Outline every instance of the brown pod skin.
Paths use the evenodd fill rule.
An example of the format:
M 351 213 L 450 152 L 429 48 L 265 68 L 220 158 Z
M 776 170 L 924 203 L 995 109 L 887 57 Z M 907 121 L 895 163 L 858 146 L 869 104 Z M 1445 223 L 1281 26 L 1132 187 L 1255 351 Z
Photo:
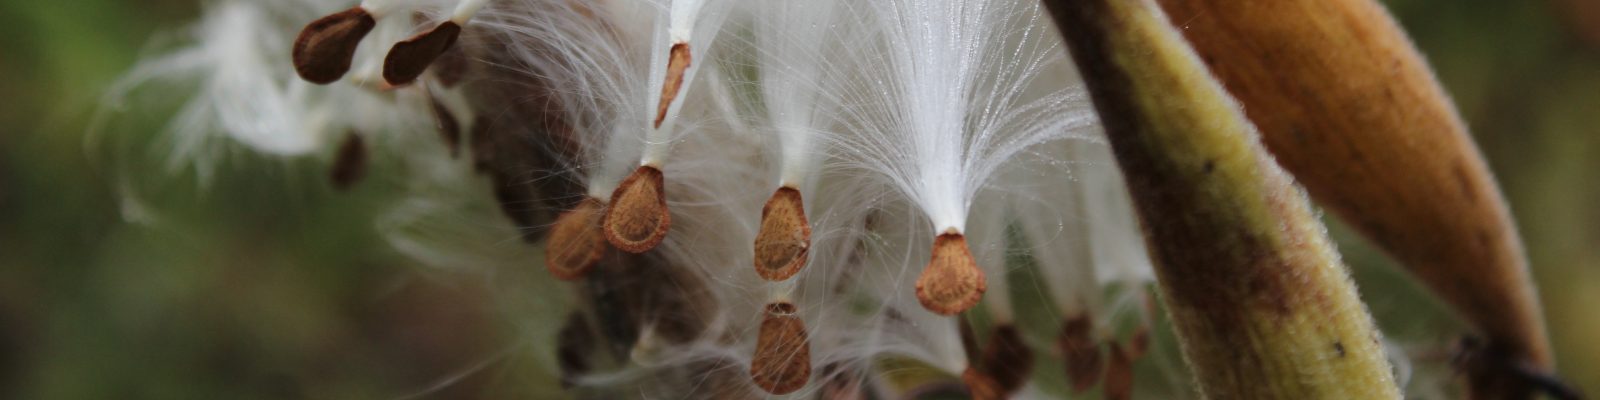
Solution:
M 641 253 L 654 248 L 663 240 L 670 226 L 670 215 L 666 202 L 663 173 L 658 169 L 650 166 L 640 166 L 615 189 L 611 199 L 611 206 L 605 214 L 603 225 L 606 238 L 614 246 L 630 253 Z
M 791 393 L 805 386 L 809 381 L 811 371 L 809 343 L 803 321 L 795 314 L 796 310 L 792 304 L 785 302 L 767 304 L 765 315 L 760 327 L 758 340 L 750 371 L 751 380 L 758 386 L 770 393 L 779 395 Z
M 777 190 L 763 208 L 760 229 L 754 241 L 754 261 L 756 272 L 763 278 L 770 281 L 783 281 L 795 275 L 807 263 L 811 232 L 800 191 L 790 187 L 782 187 Z
M 1518 234 L 1496 184 L 1455 109 L 1404 32 L 1377 2 L 1370 0 L 1160 0 L 1162 6 L 1259 129 L 1268 148 L 1320 204 L 1332 210 L 1407 267 L 1489 339 L 1489 343 L 1515 357 L 1505 363 L 1526 362 L 1545 370 L 1551 369 L 1551 356 L 1543 321 Z M 1529 390 L 1506 387 L 1493 376 L 1472 376 L 1474 398 L 1527 398 Z
M 382 74 L 387 83 L 398 86 L 413 82 L 437 59 L 447 50 L 451 48 L 461 32 L 461 26 L 451 21 L 445 21 L 433 29 L 416 35 L 394 45 L 386 56 Z
M 376 20 L 360 6 L 317 19 L 304 27 L 294 42 L 291 56 L 298 75 L 306 81 L 318 84 L 327 84 L 338 80 L 350 69 L 354 52 L 362 39 L 375 27 Z

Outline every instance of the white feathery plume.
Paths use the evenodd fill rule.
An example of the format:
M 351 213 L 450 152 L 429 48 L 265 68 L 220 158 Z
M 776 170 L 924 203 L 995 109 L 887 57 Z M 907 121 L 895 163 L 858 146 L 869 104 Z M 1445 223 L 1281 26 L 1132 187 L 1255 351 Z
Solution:
M 343 133 L 353 130 L 378 137 L 393 132 L 415 131 L 426 123 L 415 116 L 422 103 L 404 93 L 383 93 L 352 86 L 317 86 L 298 79 L 285 60 L 294 30 L 278 24 L 279 20 L 304 18 L 316 9 L 300 4 L 232 0 L 212 4 L 192 33 L 193 44 L 140 63 L 109 91 L 105 104 L 120 109 L 135 90 L 157 83 L 195 83 L 199 88 L 171 120 L 164 147 L 170 169 L 194 167 L 202 181 L 208 181 L 228 144 L 238 144 L 258 153 L 279 156 L 303 156 L 331 148 Z M 382 24 L 374 37 L 399 37 L 401 28 Z
M 930 310 L 947 315 L 971 307 L 983 293 L 984 278 L 969 259 L 963 237 L 973 199 L 1005 161 L 1033 145 L 1075 136 L 1071 128 L 1093 118 L 1082 100 L 1063 86 L 1057 93 L 1024 101 L 1031 87 L 1048 82 L 1037 79 L 1040 73 L 1062 61 L 1060 43 L 1050 32 L 1037 4 L 1018 0 L 977 0 L 943 1 L 906 0 L 874 2 L 867 22 L 883 30 L 880 44 L 848 48 L 858 74 L 843 91 L 851 136 L 844 137 L 838 146 L 853 151 L 850 161 L 881 175 L 915 202 L 940 236 L 935 256 L 918 283 L 918 295 Z
M 201 89 L 173 120 L 169 158 L 209 172 L 220 143 L 235 142 L 257 153 L 283 157 L 328 153 L 346 131 L 360 131 L 373 147 L 399 160 L 403 195 L 377 223 L 394 249 L 428 266 L 510 277 L 581 244 L 582 266 L 556 280 L 501 282 L 517 308 L 534 311 L 524 330 L 543 341 L 559 328 L 543 319 L 573 312 L 580 332 L 611 347 L 571 350 L 594 365 L 561 365 L 563 382 L 601 393 L 716 394 L 732 397 L 819 396 L 850 380 L 872 381 L 857 389 L 882 397 L 898 395 L 882 360 L 904 361 L 952 378 L 980 367 L 951 315 L 968 310 L 987 289 L 986 309 L 996 325 L 1023 325 L 1033 287 L 1043 286 L 1063 317 L 1090 316 L 1093 341 L 1114 334 L 1112 319 L 1131 314 L 1147 321 L 1145 285 L 1153 279 L 1125 186 L 1060 41 L 1037 4 L 1024 0 L 729 1 L 716 0 L 363 0 L 356 6 L 375 20 L 348 51 L 350 64 L 324 85 L 307 82 L 290 58 L 296 31 L 280 20 L 303 21 L 349 6 L 355 0 L 224 0 L 211 6 L 192 47 L 141 64 L 113 93 L 112 100 L 148 81 L 190 81 Z M 443 83 L 436 68 L 412 85 L 388 81 L 390 59 L 415 30 L 449 22 L 460 25 L 458 49 L 483 72 L 461 86 Z M 548 241 L 526 246 L 511 228 L 542 229 L 549 221 L 532 218 L 506 224 L 488 190 L 546 180 L 577 184 L 512 200 L 590 204 L 577 225 L 582 240 L 560 238 L 565 216 L 556 219 Z M 766 217 L 784 189 L 795 190 L 794 204 L 804 230 L 802 267 L 771 276 L 760 270 Z M 652 237 L 618 243 L 606 221 L 640 206 L 631 189 L 647 171 Z M 417 147 L 436 145 L 434 110 L 470 127 L 473 158 Z M 1045 282 L 1008 282 L 1012 250 L 1024 251 Z M 1012 397 L 1048 397 L 1054 386 L 1007 387 Z M 470 166 L 495 157 L 488 186 Z
M 617 6 L 593 10 L 575 2 L 531 0 L 518 0 L 517 5 L 483 18 L 478 24 L 504 45 L 513 69 L 530 79 L 542 81 L 547 97 L 530 94 L 537 101 L 554 102 L 565 124 L 571 127 L 570 138 L 578 152 L 563 151 L 557 143 L 557 152 L 580 178 L 589 196 L 608 203 L 612 192 L 636 164 L 644 142 L 650 116 L 648 78 L 651 56 L 646 45 L 633 41 L 640 39 L 627 33 L 626 29 L 652 23 L 653 16 Z M 630 3 L 623 1 L 606 4 Z

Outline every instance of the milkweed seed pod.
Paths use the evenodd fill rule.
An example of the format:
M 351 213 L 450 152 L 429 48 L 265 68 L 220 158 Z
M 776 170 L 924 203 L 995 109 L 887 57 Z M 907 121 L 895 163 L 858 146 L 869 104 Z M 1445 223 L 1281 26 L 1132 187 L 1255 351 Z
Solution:
M 1065 46 L 1045 7 L 1028 0 L 603 0 L 222 0 L 211 3 L 189 46 L 143 62 L 110 95 L 111 105 L 161 83 L 197 84 L 196 94 L 176 112 L 167 139 L 119 154 L 158 154 L 169 169 L 193 168 L 204 182 L 235 154 L 326 162 L 328 185 L 387 201 L 375 224 L 394 250 L 430 268 L 487 276 L 521 335 L 513 349 L 528 358 L 529 374 L 507 373 L 556 386 L 577 398 L 805 398 L 854 399 L 965 395 L 981 398 L 1059 398 L 1098 393 L 1111 398 L 1192 396 L 1190 373 L 1206 395 L 1394 395 L 1375 329 L 1291 180 L 1255 147 L 1253 130 L 1147 2 L 1081 2 L 1109 12 L 1070 26 L 1114 40 Z M 1194 368 L 1186 372 L 1164 327 L 1169 315 Z M 148 176 L 130 168 L 119 187 L 134 194 Z M 1104 91 L 1152 83 L 1123 76 L 1174 83 L 1155 90 Z M 1150 201 L 1182 189 L 1196 200 Z M 140 144 L 104 135 L 122 149 Z M 1229 385 L 1258 383 L 1263 393 Z M 1111 65 L 1084 60 L 1138 60 Z
M 1254 127 L 1169 23 L 1153 0 L 1055 1 L 1047 3 L 1082 72 L 1143 225 L 1161 291 L 1203 396 L 1218 398 L 1400 398 L 1396 382 L 1381 349 L 1378 331 L 1305 198 L 1261 146 Z M 1126 397 L 1128 350 L 1113 343 L 1106 372 L 1109 397 Z
M 1543 320 L 1516 228 L 1491 174 L 1453 106 L 1404 32 L 1378 3 L 1370 0 L 1294 1 L 1270 4 L 1222 0 L 1218 1 L 1161 1 L 1165 8 L 1215 74 L 1240 101 L 1250 119 L 1261 129 L 1264 143 L 1319 203 L 1325 205 L 1394 257 L 1448 303 L 1488 341 L 1491 365 L 1470 367 L 1468 379 L 1480 398 L 1525 398 L 1534 385 L 1515 376 L 1512 365 L 1526 363 L 1546 373 L 1553 367 Z

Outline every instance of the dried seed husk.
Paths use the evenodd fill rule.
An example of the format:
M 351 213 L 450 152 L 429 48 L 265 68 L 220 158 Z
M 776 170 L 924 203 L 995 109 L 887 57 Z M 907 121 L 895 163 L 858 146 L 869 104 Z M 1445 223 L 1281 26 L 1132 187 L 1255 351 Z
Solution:
M 461 26 L 452 21 L 444 21 L 434 28 L 394 44 L 385 58 L 382 74 L 386 82 L 396 86 L 408 84 L 414 81 L 437 59 L 454 44 L 461 31 Z
M 350 68 L 354 54 L 360 42 L 376 25 L 376 20 L 365 10 L 360 7 L 356 7 L 322 17 L 306 25 L 296 38 L 291 53 L 292 61 L 299 76 L 306 81 L 318 84 L 327 84 L 339 80 Z
M 1551 360 L 1541 311 L 1529 273 L 1521 241 L 1501 193 L 1456 110 L 1407 36 L 1380 4 L 1372 0 L 1294 0 L 1271 2 L 1228 0 L 1162 0 L 1172 21 L 1181 21 L 1187 38 L 1260 130 L 1267 147 L 1320 204 L 1333 211 L 1400 262 L 1495 344 L 1515 354 L 1514 360 L 1549 369 Z
M 604 210 L 604 205 L 594 198 L 587 198 L 572 209 L 558 216 L 548 235 L 548 242 L 545 249 L 545 264 L 551 274 L 560 280 L 573 280 L 582 277 L 602 258 L 606 245 L 600 223 Z
M 796 189 L 789 187 L 782 187 L 775 192 L 763 208 L 760 228 L 754 242 L 754 261 L 756 272 L 765 279 L 772 281 L 783 281 L 795 275 L 807 263 L 811 229 L 806 216 L 801 193 Z
M 941 315 L 953 315 L 966 310 L 977 304 L 986 289 L 986 279 L 971 253 L 964 236 L 958 233 L 945 233 L 936 237 L 932 249 L 932 256 L 916 283 L 916 296 L 925 309 Z
M 641 166 L 626 178 L 615 190 L 611 198 L 611 206 L 605 214 L 603 225 L 606 238 L 615 247 L 633 253 L 642 253 L 655 247 L 663 240 L 670 226 L 670 213 L 667 207 L 664 189 L 664 179 L 661 170 L 651 166 Z
M 1307 201 L 1261 145 L 1253 126 L 1171 25 L 1153 0 L 1049 0 L 1044 1 L 1067 43 L 1095 105 L 1141 221 L 1160 289 L 1201 395 L 1208 398 L 1400 399 L 1392 371 L 1380 346 L 1378 331 Z
M 687 43 L 675 43 L 670 50 L 665 80 L 659 102 L 657 115 L 653 127 L 659 128 L 665 119 L 671 104 L 677 97 L 685 78 L 684 74 L 691 64 L 692 60 L 690 49 Z
M 751 380 L 759 387 L 773 394 L 788 394 L 800 389 L 809 382 L 811 370 L 809 341 L 803 322 L 796 313 L 795 305 L 785 302 L 776 302 L 767 305 L 764 317 L 760 327 L 755 356 L 752 360 L 750 372 Z

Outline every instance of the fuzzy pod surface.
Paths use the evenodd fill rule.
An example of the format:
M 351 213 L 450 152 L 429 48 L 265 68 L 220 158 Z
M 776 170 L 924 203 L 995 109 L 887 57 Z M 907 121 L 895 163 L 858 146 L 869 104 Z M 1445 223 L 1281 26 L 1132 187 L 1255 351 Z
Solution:
M 1261 146 L 1255 129 L 1170 23 L 1153 0 L 1045 1 L 1067 42 L 1103 122 L 1116 159 L 1124 173 L 1151 252 L 1160 289 L 1202 395 L 1210 398 L 1391 399 L 1400 397 L 1390 366 L 1381 350 L 1378 330 L 1305 198 Z
M 1161 0 L 1172 21 L 1183 21 L 1183 33 L 1260 129 L 1265 145 L 1310 194 L 1394 257 L 1489 340 L 1490 351 L 1512 357 L 1500 362 L 1527 362 L 1542 370 L 1553 367 L 1543 320 L 1521 242 L 1503 197 L 1458 113 L 1403 30 L 1381 6 L 1372 0 L 1335 0 L 1258 2 L 1227 0 Z M 1489 398 L 1521 398 L 1529 395 L 1527 386 L 1509 383 L 1504 370 L 1469 368 L 1472 391 Z

